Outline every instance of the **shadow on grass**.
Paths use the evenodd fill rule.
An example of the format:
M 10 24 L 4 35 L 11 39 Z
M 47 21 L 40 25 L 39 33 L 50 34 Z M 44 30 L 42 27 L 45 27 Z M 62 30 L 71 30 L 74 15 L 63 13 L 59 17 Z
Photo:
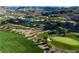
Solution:
M 70 35 L 66 36 L 70 38 L 71 38 L 79 42 L 79 35 L 72 34 Z
M 57 41 L 53 40 L 51 43 L 56 47 L 61 49 L 65 49 L 70 50 L 79 51 L 79 45 L 68 45 L 68 44 Z

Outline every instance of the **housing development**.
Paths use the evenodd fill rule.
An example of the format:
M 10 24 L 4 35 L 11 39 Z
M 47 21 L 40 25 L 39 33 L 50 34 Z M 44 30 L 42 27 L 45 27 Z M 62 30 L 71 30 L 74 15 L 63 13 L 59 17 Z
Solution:
M 38 7 L 34 6 L 0 6 L 0 52 L 3 53 L 76 53 L 74 52 L 78 53 L 79 51 L 79 6 L 68 7 L 48 6 L 36 6 Z

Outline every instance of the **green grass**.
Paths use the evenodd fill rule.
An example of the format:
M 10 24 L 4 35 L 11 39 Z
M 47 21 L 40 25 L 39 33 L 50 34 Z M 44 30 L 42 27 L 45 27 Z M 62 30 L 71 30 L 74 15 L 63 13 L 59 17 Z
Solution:
M 57 48 L 62 49 L 72 50 L 79 51 L 79 39 L 78 41 L 79 37 L 77 37 L 75 36 L 79 34 L 77 33 L 78 34 L 74 33 L 72 35 L 71 35 L 70 33 L 68 37 L 64 37 L 54 36 L 50 36 L 50 37 L 52 41 L 48 43 L 51 43 L 51 45 Z M 73 36 L 72 36 L 74 34 L 75 35 L 74 39 Z
M 7 53 L 39 53 L 43 52 L 40 48 L 35 45 L 34 42 L 33 42 L 30 40 L 29 40 L 23 36 L 17 33 L 14 33 L 6 31 L 0 31 L 0 52 Z
M 65 44 L 76 46 L 74 45 L 79 45 L 79 42 L 71 38 L 65 37 L 53 37 L 52 39 L 56 41 L 58 41 L 62 43 L 66 43 Z
M 5 20 L 10 20 L 12 18 L 6 17 L 2 17 L 4 18 L 0 18 L 0 22 L 7 21 Z

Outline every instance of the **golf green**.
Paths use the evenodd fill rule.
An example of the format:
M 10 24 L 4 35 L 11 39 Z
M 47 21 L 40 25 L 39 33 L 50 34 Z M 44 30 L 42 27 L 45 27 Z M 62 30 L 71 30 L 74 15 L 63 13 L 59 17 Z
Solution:
M 54 44 L 55 47 L 63 49 L 75 50 L 79 50 L 79 41 L 73 38 L 66 37 L 62 37 L 57 36 L 53 37 L 49 37 L 53 40 L 51 41 L 52 47 Z

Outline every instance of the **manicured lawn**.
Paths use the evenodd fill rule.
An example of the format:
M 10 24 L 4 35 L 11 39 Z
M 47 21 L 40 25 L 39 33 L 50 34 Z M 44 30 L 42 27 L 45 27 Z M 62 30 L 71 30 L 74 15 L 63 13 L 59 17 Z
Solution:
M 65 37 L 53 36 L 55 37 L 51 36 L 50 35 L 51 41 L 48 43 L 51 43 L 53 47 L 54 45 L 56 48 L 65 49 L 71 50 L 75 50 L 79 51 L 79 41 L 75 39 L 79 39 L 75 37 L 74 38 L 70 37 Z M 77 34 L 78 34 L 78 33 L 77 32 Z
M 43 52 L 40 48 L 35 45 L 34 42 L 30 41 L 32 40 L 26 40 L 28 39 L 23 36 L 19 34 L 5 31 L 1 31 L 0 29 L 0 52 L 8 53 L 6 52 L 10 53 L 8 52 L 13 53 L 38 53 Z

